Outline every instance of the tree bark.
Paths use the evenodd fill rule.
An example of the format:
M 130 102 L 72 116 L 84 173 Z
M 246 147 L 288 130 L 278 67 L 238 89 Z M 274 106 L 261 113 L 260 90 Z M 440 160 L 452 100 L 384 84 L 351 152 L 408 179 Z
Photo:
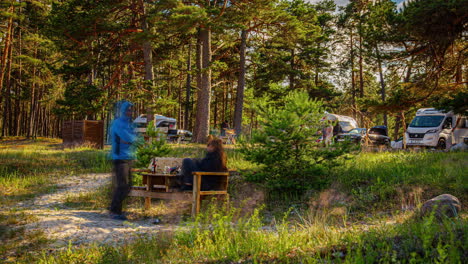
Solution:
M 4 82 L 4 78 L 6 73 L 7 60 L 11 43 L 12 33 L 11 35 L 13 24 L 13 17 L 10 17 L 8 20 L 7 33 L 5 39 L 5 44 L 2 55 L 0 66 L 0 105 L 1 105 L 3 97 Z M 13 12 L 15 7 L 11 6 L 8 11 Z M 5 120 L 2 121 L 5 122 Z
M 289 77 L 289 82 L 290 90 L 292 91 L 294 89 L 295 85 L 295 80 L 294 82 L 295 78 L 294 74 L 295 75 L 294 71 L 295 67 L 295 52 L 294 48 L 290 51 L 291 53 L 291 59 L 290 63 L 291 71 Z
M 351 70 L 351 83 L 352 103 L 352 108 L 353 118 L 356 118 L 356 109 L 357 111 L 356 102 L 356 96 L 355 81 L 354 62 L 354 50 L 353 35 L 353 31 L 354 30 L 350 29 L 350 50 Z
M 5 88 L 5 92 L 4 96 L 5 98 L 3 115 L 3 119 L 2 136 L 11 135 L 13 126 L 12 122 L 13 116 L 11 105 L 11 70 L 12 56 L 13 44 L 12 46 L 13 38 L 13 27 L 9 27 L 9 34 L 8 32 L 9 37 L 8 41 L 9 43 L 7 51 L 6 67 L 4 79 L 5 78 L 4 84 Z
M 36 81 L 35 83 L 36 75 L 36 68 L 37 67 L 33 66 L 33 79 L 31 87 L 31 92 L 30 109 L 29 120 L 28 124 L 27 137 L 28 139 L 32 137 L 33 136 L 34 128 L 35 111 L 35 107 Z M 34 52 L 34 58 L 38 57 L 37 56 L 37 47 L 35 47 Z
M 386 87 L 384 79 L 382 65 L 380 55 L 380 53 L 377 45 L 375 46 L 377 59 L 379 70 L 380 81 L 381 87 L 381 98 L 384 103 L 386 100 Z M 383 114 L 384 124 L 386 126 L 388 126 L 387 117 L 387 115 L 386 110 Z
M 197 97 L 198 99 L 200 95 L 200 91 L 202 87 L 202 60 L 203 48 L 202 50 L 203 43 L 201 35 L 201 28 L 199 28 L 197 34 L 196 55 L 196 70 L 197 92 Z M 196 120 L 195 119 L 192 142 L 196 142 L 196 133 L 198 133 L 199 127 L 198 121 Z M 196 106 L 197 111 L 198 113 L 198 102 Z M 192 103 L 194 99 L 194 97 L 193 96 L 192 99 Z
M 199 36 L 201 40 L 203 45 L 202 50 L 202 61 L 201 82 L 201 86 L 198 92 L 197 103 L 197 116 L 196 114 L 197 129 L 194 136 L 194 141 L 198 143 L 205 143 L 209 134 L 210 114 L 211 88 L 211 71 L 210 67 L 212 54 L 211 53 L 211 31 L 210 27 L 200 28 L 200 32 Z
M 191 43 L 189 43 L 188 48 L 187 69 L 186 93 L 185 100 L 185 107 L 184 124 L 184 128 L 185 130 L 189 130 L 190 128 L 189 124 L 190 108 L 191 86 L 192 79 L 191 72 L 192 69 L 191 64 Z
M 248 32 L 246 30 L 242 30 L 241 35 L 240 58 L 240 66 L 236 96 L 236 100 L 234 118 L 234 127 L 236 135 L 240 135 L 242 131 L 242 119 L 243 113 L 244 95 L 245 85 L 246 63 L 246 48 L 247 36 Z
M 145 76 L 144 79 L 147 92 L 148 90 L 147 103 L 146 110 L 147 124 L 154 120 L 153 103 L 154 97 L 152 92 L 154 83 L 153 61 L 152 56 L 152 49 L 150 40 L 147 39 L 143 41 L 142 47 L 144 59 Z M 140 2 L 142 11 L 141 22 L 143 33 L 149 34 L 147 19 L 147 15 L 146 11 L 145 2 L 142 0 Z

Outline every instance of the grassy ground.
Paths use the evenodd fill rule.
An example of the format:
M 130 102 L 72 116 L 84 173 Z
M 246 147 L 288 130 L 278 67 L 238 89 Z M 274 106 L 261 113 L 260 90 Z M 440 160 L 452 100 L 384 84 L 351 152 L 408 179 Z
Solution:
M 22 207 L 16 203 L 31 199 L 40 194 L 55 192 L 56 188 L 55 183 L 58 177 L 93 172 L 107 172 L 111 169 L 107 159 L 106 151 L 97 150 L 88 148 L 62 149 L 60 140 L 50 139 L 42 139 L 32 140 L 9 138 L 0 141 L 0 204 L 3 208 L 0 213 L 0 255 L 4 255 L 7 252 L 13 250 L 20 256 L 30 251 L 41 250 L 46 244 L 47 240 L 42 232 L 26 232 L 22 226 L 35 221 L 34 217 L 25 213 Z
M 122 246 L 101 246 L 75 247 L 68 250 L 49 254 L 46 250 L 39 256 L 18 258 L 21 262 L 61 263 L 321 263 L 330 261 L 334 263 L 466 263 L 468 259 L 468 226 L 466 213 L 457 219 L 440 222 L 431 217 L 421 220 L 414 219 L 412 210 L 427 198 L 444 193 L 450 193 L 460 198 L 463 203 L 468 197 L 466 171 L 468 163 L 468 153 L 419 153 L 393 152 L 389 153 L 362 153 L 332 171 L 330 188 L 322 192 L 311 191 L 308 196 L 302 198 L 303 206 L 289 208 L 280 206 L 273 211 L 262 209 L 247 215 L 233 205 L 229 211 L 215 207 L 209 208 L 194 221 L 183 217 L 175 219 L 186 228 L 152 237 L 146 237 Z M 0 193 L 6 203 L 13 205 L 17 201 L 30 198 L 37 194 L 54 190 L 50 175 L 90 172 L 110 172 L 105 152 L 88 149 L 61 150 L 57 141 L 44 140 L 37 142 L 0 142 L 1 172 Z M 42 234 L 33 234 L 33 238 L 23 237 L 24 231 L 13 229 L 18 221 L 34 221 L 21 214 L 16 208 L 7 212 L 0 212 L 0 236 L 19 245 L 27 239 L 38 243 L 46 242 Z M 106 207 L 109 201 L 101 198 L 110 190 L 106 187 L 93 193 L 69 197 L 67 205 L 85 209 L 94 209 Z M 171 205 L 161 203 L 149 212 L 142 210 L 142 199 L 132 199 L 128 205 L 128 209 L 138 217 L 161 215 L 172 209 Z M 173 147 L 172 157 L 202 157 L 205 146 L 188 144 Z M 240 171 L 256 169 L 255 165 L 246 162 L 235 148 L 228 148 L 229 167 Z M 247 184 L 237 182 L 238 186 L 232 192 L 241 192 Z M 326 205 L 321 204 L 321 199 L 326 200 Z M 33 246 L 32 250 L 41 251 Z

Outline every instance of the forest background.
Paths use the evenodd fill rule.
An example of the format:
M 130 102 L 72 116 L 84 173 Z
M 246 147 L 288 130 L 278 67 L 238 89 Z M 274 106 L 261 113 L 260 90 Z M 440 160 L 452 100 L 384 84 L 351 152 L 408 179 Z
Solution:
M 194 131 L 194 141 L 203 142 L 211 129 L 216 129 L 226 119 L 238 133 L 250 134 L 259 124 L 258 106 L 262 104 L 282 104 L 286 95 L 292 91 L 306 91 L 311 98 L 322 99 L 330 112 L 354 116 L 363 128 L 381 124 L 389 126 L 392 137 L 398 139 L 418 107 L 440 106 L 467 114 L 467 42 L 468 0 L 417 0 L 398 4 L 389 0 L 371 1 L 353 0 L 338 8 L 333 1 L 310 2 L 302 0 L 285 1 L 279 0 L 198 0 L 190 1 L 168 0 L 157 1 L 139 0 L 0 0 L 0 122 L 1 136 L 60 137 L 62 121 L 73 119 L 112 120 L 113 104 L 122 98 L 134 102 L 137 114 L 156 113 L 176 118 L 179 128 Z

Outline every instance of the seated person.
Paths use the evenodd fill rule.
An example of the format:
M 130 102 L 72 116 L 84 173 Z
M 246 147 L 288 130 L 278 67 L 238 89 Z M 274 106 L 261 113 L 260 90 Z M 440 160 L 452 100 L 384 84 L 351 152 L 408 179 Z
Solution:
M 227 170 L 226 164 L 227 158 L 223 148 L 223 144 L 221 139 L 213 139 L 208 142 L 207 147 L 207 152 L 205 157 L 201 160 L 197 159 L 193 159 L 187 158 L 183 160 L 182 167 L 181 176 L 182 180 L 182 184 L 181 190 L 192 190 L 193 186 L 193 177 L 192 173 L 196 171 L 211 172 L 226 172 Z M 211 190 L 215 188 L 219 185 L 220 176 L 203 176 L 201 190 Z

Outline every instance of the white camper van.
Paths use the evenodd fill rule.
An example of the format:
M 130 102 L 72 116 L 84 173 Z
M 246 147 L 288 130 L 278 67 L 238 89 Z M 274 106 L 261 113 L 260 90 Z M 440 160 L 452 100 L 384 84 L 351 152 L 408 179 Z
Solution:
M 164 133 L 168 133 L 169 130 L 173 130 L 177 129 L 177 120 L 173 118 L 167 117 L 160 115 L 156 114 L 155 113 L 154 118 L 155 127 L 159 129 L 160 131 Z M 146 114 L 143 114 L 139 116 L 132 122 L 135 124 L 137 133 L 142 133 L 142 134 L 146 132 L 147 124 L 147 119 Z
M 446 149 L 448 145 L 453 145 L 462 142 L 465 137 L 468 137 L 467 118 L 463 116 L 455 115 L 451 112 L 446 112 L 438 110 L 434 108 L 424 108 L 418 110 L 415 117 L 409 125 L 404 137 L 404 143 L 406 147 L 435 147 L 441 149 Z
M 353 129 L 358 127 L 358 125 L 355 119 L 351 117 L 347 116 L 340 115 L 334 114 L 326 113 L 325 117 L 321 120 L 330 120 L 334 122 L 337 122 L 337 126 L 339 131 L 333 131 L 335 132 L 344 133 L 348 132 Z M 334 130 L 338 130 L 335 127 Z

